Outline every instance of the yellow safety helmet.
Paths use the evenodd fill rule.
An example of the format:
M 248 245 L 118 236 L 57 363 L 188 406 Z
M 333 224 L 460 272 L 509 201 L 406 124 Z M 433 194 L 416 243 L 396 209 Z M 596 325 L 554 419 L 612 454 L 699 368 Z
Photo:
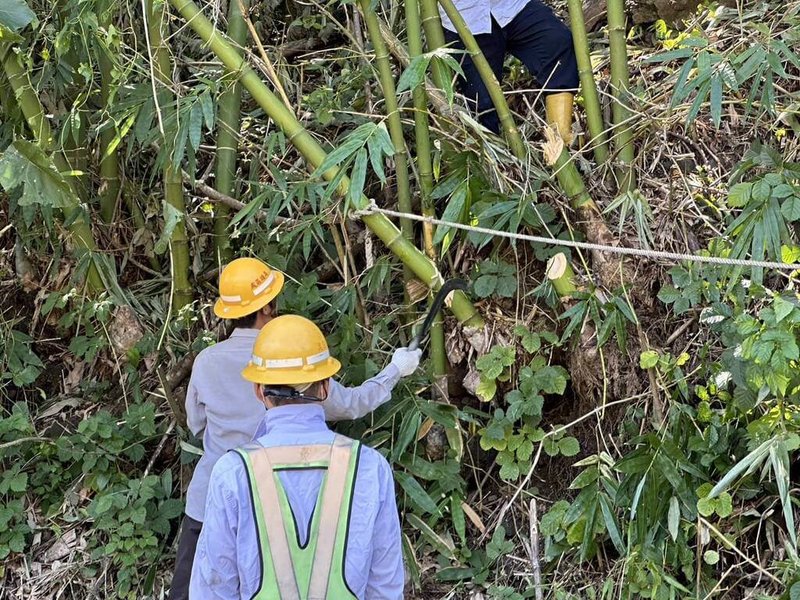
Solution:
M 341 363 L 330 355 L 326 339 L 318 327 L 308 319 L 295 315 L 283 315 L 273 319 L 263 327 L 256 338 L 251 359 L 242 373 L 244 379 L 258 384 L 275 385 L 292 385 L 317 382 L 329 378 L 341 369 Z
M 282 289 L 284 282 L 284 275 L 279 271 L 271 269 L 268 265 L 255 258 L 240 258 L 233 261 L 224 267 L 220 275 L 219 288 L 219 297 L 214 306 L 214 311 L 217 316 L 224 319 L 237 319 L 253 313 L 264 307 L 278 295 Z

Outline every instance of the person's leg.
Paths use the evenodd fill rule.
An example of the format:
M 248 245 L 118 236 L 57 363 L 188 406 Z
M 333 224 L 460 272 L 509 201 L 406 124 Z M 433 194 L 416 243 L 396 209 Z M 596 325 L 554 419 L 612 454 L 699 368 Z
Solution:
M 181 530 L 176 558 L 175 570 L 168 598 L 170 600 L 188 600 L 190 579 L 197 543 L 202 527 L 202 523 L 185 515 L 181 526 Z
M 464 74 L 464 78 L 459 85 L 461 93 L 467 98 L 474 110 L 478 113 L 480 122 L 488 129 L 496 133 L 500 132 L 500 123 L 488 91 L 470 55 L 464 52 L 461 60 L 461 64 Z M 474 35 L 475 39 L 499 82 L 502 78 L 503 63 L 505 56 L 505 42 L 502 30 L 493 20 L 492 33 Z M 445 39 L 449 47 L 464 50 L 464 46 L 457 34 L 444 29 Z
M 504 28 L 508 51 L 518 58 L 534 76 L 539 84 L 545 91 L 548 123 L 554 124 L 568 143 L 571 138 L 572 108 L 573 96 L 579 85 L 579 78 L 572 37 L 569 28 L 555 16 L 551 9 L 540 0 L 530 0 L 524 9 Z

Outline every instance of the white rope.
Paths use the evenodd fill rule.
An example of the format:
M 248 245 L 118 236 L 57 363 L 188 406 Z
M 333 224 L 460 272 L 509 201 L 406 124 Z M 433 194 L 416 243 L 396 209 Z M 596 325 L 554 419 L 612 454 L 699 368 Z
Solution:
M 373 202 L 365 209 L 350 212 L 350 216 L 354 218 L 376 214 L 428 223 L 439 226 L 451 227 L 455 229 L 511 239 L 586 250 L 637 256 L 674 261 L 689 261 L 730 266 L 753 267 L 791 271 L 800 270 L 800 264 L 796 263 L 789 264 L 777 262 L 707 256 L 599 244 L 560 239 L 503 231 L 442 220 L 410 213 L 406 213 L 380 208 Z

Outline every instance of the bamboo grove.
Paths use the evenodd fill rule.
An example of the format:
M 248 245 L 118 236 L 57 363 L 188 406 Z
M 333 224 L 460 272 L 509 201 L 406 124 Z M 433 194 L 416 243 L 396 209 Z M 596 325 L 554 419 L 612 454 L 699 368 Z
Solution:
M 425 597 L 555 598 L 723 598 L 741 582 L 770 600 L 800 599 L 797 546 L 797 453 L 800 446 L 800 312 L 796 272 L 637 257 L 562 247 L 573 242 L 799 264 L 800 178 L 797 109 L 799 2 L 767 2 L 747 10 L 704 1 L 690 8 L 682 24 L 636 17 L 654 2 L 609 0 L 598 18 L 582 0 L 547 0 L 570 25 L 580 80 L 572 137 L 547 124 L 540 89 L 520 90 L 529 79 L 512 59 L 500 83 L 453 0 L 322 2 L 154 0 L 0 0 L 0 218 L 0 266 L 17 277 L 0 283 L 0 553 L 0 584 L 43 562 L 25 553 L 42 540 L 79 558 L 65 567 L 79 584 L 60 595 L 144 598 L 166 590 L 186 469 L 200 451 L 181 406 L 194 356 L 227 333 L 207 308 L 222 266 L 237 256 L 257 255 L 287 275 L 277 310 L 313 316 L 343 358 L 342 383 L 357 385 L 376 373 L 388 353 L 419 330 L 420 315 L 449 278 L 470 279 L 469 291 L 454 291 L 432 325 L 423 368 L 372 416 L 340 427 L 386 455 L 395 473 L 409 578 Z M 472 57 L 500 120 L 499 136 L 485 129 L 457 91 L 463 52 Z M 449 48 L 439 14 L 447 14 L 466 50 Z M 537 235 L 548 243 L 506 239 L 485 232 Z
M 304 130 L 291 108 L 279 99 L 249 66 L 240 49 L 246 44 L 247 27 L 241 12 L 248 10 L 244 2 L 230 2 L 228 36 L 211 24 L 194 3 L 180 0 L 172 3 L 174 9 L 223 63 L 233 79 L 219 100 L 215 190 L 225 197 L 235 197 L 237 134 L 242 88 L 246 89 L 301 153 L 313 171 L 326 161 L 326 153 Z M 147 3 L 144 18 L 146 38 L 155 107 L 162 138 L 153 142 L 160 147 L 164 195 L 164 226 L 167 231 L 174 305 L 177 310 L 191 301 L 190 262 L 185 222 L 186 212 L 181 165 L 170 137 L 178 119 L 170 74 L 174 72 L 165 38 L 174 25 L 165 6 Z M 120 132 L 106 124 L 97 140 L 100 145 L 98 204 L 93 208 L 74 188 L 81 179 L 77 174 L 60 183 L 75 192 L 64 214 L 80 257 L 88 250 L 88 289 L 98 291 L 104 287 L 97 273 L 100 263 L 89 223 L 94 210 L 106 224 L 119 214 L 118 201 L 122 198 L 118 151 Z M 402 212 L 412 212 L 412 202 L 407 137 L 399 107 L 395 77 L 374 5 L 363 2 L 360 8 L 376 58 L 390 136 L 395 149 L 392 158 L 396 175 L 398 206 Z M 15 90 L 16 101 L 28 120 L 34 141 L 59 173 L 77 173 L 81 170 L 65 161 L 67 148 L 57 148 L 43 109 L 28 79 L 16 44 L 23 39 L 6 26 L 3 45 L 5 77 Z M 430 227 L 424 234 L 423 252 L 416 247 L 417 238 L 410 222 L 401 223 L 402 235 L 385 217 L 375 214 L 362 217 L 365 223 L 406 266 L 408 277 L 416 277 L 435 291 L 442 279 L 431 262 L 436 256 Z M 498 84 L 465 24 L 450 0 L 443 0 L 441 5 L 454 22 L 490 90 L 511 149 L 518 160 L 525 161 L 527 152 Z M 416 192 L 423 200 L 423 213 L 431 215 L 431 151 L 426 113 L 429 107 L 422 78 L 414 88 L 415 155 L 410 156 L 417 175 Z M 407 6 L 409 52 L 413 59 L 422 56 L 421 26 L 423 22 L 429 52 L 437 51 L 444 39 L 434 6 L 423 1 L 421 10 L 413 5 Z M 576 41 L 582 61 L 583 84 L 587 98 L 587 114 L 597 158 L 608 160 L 593 76 L 589 77 L 585 32 L 577 32 Z M 549 158 L 559 182 L 577 207 L 593 206 L 569 154 L 569 148 Z M 229 206 L 221 202 L 216 209 L 215 226 L 216 251 L 221 260 L 231 257 L 231 246 L 226 234 Z M 482 322 L 461 292 L 457 293 L 452 309 L 463 324 L 480 327 Z M 110 100 L 110 47 L 98 52 L 101 83 L 100 101 L 107 104 Z M 342 195 L 347 195 L 351 181 L 333 165 L 321 175 L 335 184 Z M 625 131 L 631 131 L 624 107 L 624 77 L 614 81 L 621 91 L 615 109 L 616 124 L 626 123 Z M 629 160 L 631 136 L 622 134 L 615 153 L 622 164 Z M 614 46 L 614 72 L 625 73 L 625 44 Z M 434 58 L 431 62 L 432 76 L 441 83 L 445 64 Z M 101 28 L 111 26 L 114 16 L 112 7 L 103 6 Z M 368 200 L 356 194 L 351 208 L 364 210 Z M 135 216 L 141 219 L 134 203 L 130 204 Z M 575 26 L 582 27 L 579 17 L 574 19 Z M 87 138 L 78 143 L 86 150 Z M 612 7 L 621 15 L 622 5 Z M 8 115 L 16 107 L 6 106 Z

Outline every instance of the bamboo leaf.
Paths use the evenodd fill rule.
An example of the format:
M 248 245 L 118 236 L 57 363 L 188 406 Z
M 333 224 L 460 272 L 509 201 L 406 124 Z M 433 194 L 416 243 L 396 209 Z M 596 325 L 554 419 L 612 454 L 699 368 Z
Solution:
M 769 449 L 770 461 L 781 501 L 787 530 L 793 545 L 796 551 L 797 545 L 797 531 L 795 526 L 793 506 L 790 494 L 791 483 L 790 480 L 790 464 L 789 453 L 783 441 L 779 441 Z
M 398 82 L 396 92 L 399 94 L 407 90 L 412 90 L 416 88 L 424 81 L 425 77 L 431 57 L 427 55 L 420 55 L 412 59 L 408 66 L 403 72 Z
M 668 516 L 668 529 L 673 541 L 676 541 L 678 536 L 680 520 L 680 507 L 678 498 L 676 496 L 672 496 L 670 500 L 670 506 Z
M 428 524 L 423 521 L 420 517 L 413 513 L 407 513 L 405 516 L 405 521 L 414 528 L 418 530 L 436 550 L 446 557 L 451 560 L 455 560 L 454 553 L 455 549 L 451 541 L 445 539 L 434 531 Z
M 739 462 L 712 488 L 707 497 L 713 499 L 728 489 L 739 476 L 746 471 L 751 472 L 755 470 L 765 459 L 769 453 L 770 449 L 775 442 L 774 438 L 764 442 Z
M 354 155 L 361 148 L 362 148 L 374 131 L 376 126 L 372 123 L 365 123 L 356 129 L 336 148 L 328 154 L 317 169 L 313 172 L 312 176 L 320 176 L 335 166 L 339 166 Z
M 358 150 L 354 161 L 350 179 L 350 185 L 348 189 L 348 202 L 353 205 L 357 205 L 363 193 L 366 176 L 368 156 L 366 148 L 363 147 Z
M 188 129 L 188 136 L 191 147 L 196 153 L 199 149 L 201 140 L 203 119 L 203 114 L 199 102 L 194 102 L 190 111 Z
M 612 511 L 607 496 L 604 494 L 600 494 L 599 498 L 605 525 L 613 543 L 620 554 L 624 555 L 625 551 L 625 547 L 615 516 Z
M 430 496 L 422 487 L 416 479 L 407 473 L 400 471 L 395 471 L 395 478 L 414 504 L 420 509 L 427 513 L 434 514 L 439 514 L 439 510 L 436 504 Z
M 168 248 L 174 230 L 183 217 L 183 213 L 166 201 L 167 200 L 163 200 L 163 207 L 164 223 L 162 233 L 160 237 L 154 246 L 154 252 L 157 254 L 163 254 Z
M 415 410 L 409 410 L 404 416 L 399 429 L 394 447 L 392 451 L 392 455 L 395 460 L 399 459 L 414 439 L 416 431 L 418 430 L 421 419 L 420 413 Z
M 719 128 L 721 122 L 722 106 L 722 81 L 719 74 L 715 74 L 711 80 L 710 104 L 712 119 L 715 127 Z

